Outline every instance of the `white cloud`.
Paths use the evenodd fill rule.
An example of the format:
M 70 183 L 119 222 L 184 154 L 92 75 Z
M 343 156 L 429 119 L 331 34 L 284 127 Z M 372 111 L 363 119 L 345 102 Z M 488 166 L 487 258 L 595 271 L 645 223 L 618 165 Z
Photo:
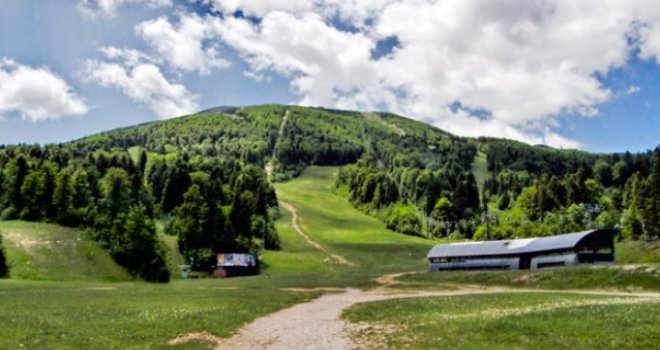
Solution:
M 373 107 L 372 99 L 382 100 L 383 91 L 378 90 L 378 74 L 375 67 L 370 60 L 371 51 L 376 44 L 363 33 L 350 33 L 341 31 L 328 24 L 322 16 L 312 13 L 308 13 L 298 16 L 283 12 L 272 12 L 262 18 L 259 24 L 237 18 L 217 19 L 212 22 L 215 31 L 226 45 L 233 47 L 252 69 L 251 76 L 266 71 L 273 71 L 292 79 L 291 84 L 294 91 L 302 98 L 298 103 L 332 106 L 341 100 L 355 107 Z M 348 101 L 346 95 L 362 94 L 362 98 Z
M 230 66 L 230 62 L 218 57 L 219 49 L 216 43 L 208 43 L 212 37 L 211 27 L 207 22 L 210 18 L 204 19 L 194 14 L 184 14 L 179 15 L 179 25 L 173 25 L 167 18 L 163 17 L 150 21 L 143 22 L 136 27 L 136 31 L 155 51 L 159 56 L 164 58 L 172 67 L 185 71 L 196 71 L 204 75 L 209 74 L 213 68 L 226 68 Z
M 631 54 L 638 48 L 642 59 L 654 59 L 660 63 L 660 9 L 654 1 L 583 0 L 532 1 L 518 0 L 364 0 L 299 0 L 295 1 L 202 0 L 213 5 L 223 16 L 205 19 L 208 26 L 212 26 L 224 44 L 233 47 L 250 67 L 249 75 L 259 77 L 275 72 L 291 79 L 291 86 L 302 104 L 366 109 L 383 108 L 427 121 L 459 134 L 499 136 L 563 147 L 576 147 L 578 143 L 552 131 L 566 115 L 596 117 L 599 105 L 616 96 L 597 78 L 626 65 Z M 390 37 L 396 37 L 399 44 L 389 55 L 376 59 L 370 56 L 378 41 Z M 334 26 L 336 19 L 352 24 L 357 30 L 343 31 Z M 238 18 L 230 15 L 238 10 L 261 21 Z M 471 115 L 474 110 L 486 111 L 489 116 L 484 120 Z M 449 108 L 457 102 L 465 108 L 458 115 Z
M 78 8 L 84 16 L 91 19 L 102 18 L 110 18 L 115 17 L 119 8 L 127 4 L 145 4 L 151 7 L 159 7 L 172 5 L 172 0 L 79 0 Z
M 88 109 L 83 99 L 74 93 L 66 81 L 52 72 L 47 67 L 35 68 L 18 63 L 11 59 L 4 58 L 0 60 L 0 114 L 16 112 L 24 119 L 36 122 L 51 119 L 56 120 L 66 116 L 79 116 L 87 113 Z
M 258 17 L 262 17 L 272 12 L 277 11 L 292 13 L 296 13 L 307 12 L 313 10 L 315 6 L 315 1 L 309 0 L 259 0 L 255 1 L 237 0 L 201 0 L 201 2 L 211 5 L 215 11 L 232 14 L 240 10 L 244 12 L 245 15 Z
M 197 102 L 198 96 L 188 91 L 184 85 L 168 81 L 163 74 L 158 66 L 143 58 L 134 60 L 138 51 L 112 48 L 106 48 L 103 50 L 109 58 L 119 58 L 121 62 L 103 62 L 89 59 L 80 75 L 85 81 L 94 82 L 105 87 L 114 87 L 133 100 L 144 105 L 161 118 L 169 118 L 191 113 L 199 110 L 200 108 Z

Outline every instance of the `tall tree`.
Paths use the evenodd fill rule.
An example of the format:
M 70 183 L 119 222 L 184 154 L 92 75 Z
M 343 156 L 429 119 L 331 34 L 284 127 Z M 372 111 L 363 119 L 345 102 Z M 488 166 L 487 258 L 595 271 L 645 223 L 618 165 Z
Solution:
M 2 241 L 2 235 L 0 231 L 0 278 L 8 277 L 9 273 L 9 268 L 8 263 L 6 258 Z

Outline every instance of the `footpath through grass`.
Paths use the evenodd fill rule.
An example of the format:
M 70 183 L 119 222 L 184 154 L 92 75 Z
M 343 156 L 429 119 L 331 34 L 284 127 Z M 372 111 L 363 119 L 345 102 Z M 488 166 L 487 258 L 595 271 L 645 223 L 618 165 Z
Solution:
M 333 193 L 334 177 L 338 169 L 313 167 L 304 172 L 301 177 L 277 186 L 278 196 L 296 207 L 305 233 L 333 253 L 338 254 L 355 263 L 353 267 L 337 264 L 324 253 L 309 245 L 291 226 L 291 215 L 284 210 L 276 224 L 282 240 L 283 250 L 266 252 L 263 257 L 268 266 L 260 276 L 219 280 L 174 280 L 166 285 L 149 284 L 131 279 L 112 259 L 79 231 L 49 224 L 18 222 L 0 222 L 5 247 L 12 265 L 12 278 L 0 282 L 0 348 L 62 349 L 79 348 L 109 349 L 208 348 L 209 344 L 198 342 L 180 346 L 171 346 L 166 343 L 179 334 L 205 331 L 221 337 L 227 336 L 252 320 L 319 295 L 320 291 L 292 292 L 285 288 L 346 287 L 367 287 L 376 284 L 371 279 L 385 273 L 426 270 L 425 254 L 434 242 L 394 233 L 386 229 L 382 223 L 354 209 L 346 199 Z M 164 236 L 171 258 L 170 265 L 179 264 L 181 259 L 175 252 L 175 239 Z
M 408 348 L 421 349 L 437 349 L 441 348 L 462 349 L 656 349 L 660 338 L 660 300 L 628 297 L 544 294 L 538 293 L 510 293 L 506 294 L 480 295 L 393 300 L 360 304 L 350 309 L 344 316 L 351 322 L 368 322 L 373 326 L 359 335 L 364 343 L 377 344 L 379 348 L 396 349 Z
M 293 205 L 297 210 L 300 219 L 299 223 L 307 236 L 326 247 L 331 253 L 340 255 L 355 265 L 351 267 L 336 263 L 324 253 L 312 248 L 290 225 L 291 215 L 282 209 L 283 218 L 278 221 L 278 231 L 283 241 L 283 250 L 279 252 L 268 252 L 264 258 L 271 268 L 264 273 L 279 277 L 283 273 L 308 275 L 320 284 L 327 284 L 331 286 L 351 286 L 356 287 L 373 285 L 372 278 L 389 273 L 411 271 L 426 271 L 427 267 L 425 256 L 435 242 L 421 238 L 408 236 L 388 230 L 382 222 L 359 211 L 352 206 L 345 197 L 335 194 L 334 187 L 337 167 L 310 167 L 303 172 L 301 177 L 286 183 L 276 184 L 278 198 Z

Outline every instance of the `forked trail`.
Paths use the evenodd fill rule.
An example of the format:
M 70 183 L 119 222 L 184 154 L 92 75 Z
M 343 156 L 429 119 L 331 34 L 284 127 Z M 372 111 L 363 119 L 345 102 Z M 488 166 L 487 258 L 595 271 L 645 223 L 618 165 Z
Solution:
M 327 248 L 320 243 L 313 240 L 306 234 L 300 226 L 299 221 L 299 217 L 296 208 L 291 204 L 280 200 L 279 204 L 286 210 L 290 213 L 292 217 L 291 222 L 293 229 L 304 238 L 307 243 L 316 249 L 326 254 L 331 259 L 336 263 L 345 265 L 350 266 L 355 266 L 354 262 L 351 262 L 341 255 L 330 252 Z
M 340 318 L 344 311 L 354 305 L 365 302 L 403 298 L 409 298 L 506 293 L 572 293 L 602 295 L 617 297 L 612 299 L 599 299 L 577 302 L 542 305 L 537 309 L 490 310 L 490 313 L 473 315 L 469 317 L 503 317 L 508 315 L 539 311 L 547 311 L 555 308 L 609 304 L 633 304 L 641 302 L 660 302 L 660 293 L 640 293 L 593 291 L 570 291 L 513 289 L 498 287 L 461 286 L 457 289 L 437 291 L 410 291 L 391 289 L 395 278 L 402 274 L 380 276 L 376 281 L 382 283 L 378 288 L 365 291 L 354 289 L 347 289 L 340 293 L 330 293 L 313 300 L 284 309 L 256 320 L 242 328 L 230 338 L 222 339 L 204 332 L 181 335 L 169 343 L 180 344 L 193 340 L 203 340 L 214 344 L 216 350 L 227 349 L 342 349 L 371 348 L 370 344 L 360 344 L 355 342 L 356 334 L 371 326 L 363 324 L 353 324 Z

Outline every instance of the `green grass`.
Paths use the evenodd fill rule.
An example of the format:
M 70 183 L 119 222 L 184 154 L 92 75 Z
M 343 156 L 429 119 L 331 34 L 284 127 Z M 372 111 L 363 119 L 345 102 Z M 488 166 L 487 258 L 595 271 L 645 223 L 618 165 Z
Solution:
M 501 271 L 455 271 L 424 273 L 402 276 L 399 281 L 406 283 L 406 288 L 414 288 L 433 289 L 442 284 L 458 284 L 491 285 L 527 288 L 560 289 L 591 289 L 635 291 L 639 290 L 660 291 L 660 266 L 652 265 L 635 267 L 630 269 L 613 266 L 604 267 L 589 267 L 561 268 L 541 270 Z
M 277 310 L 309 299 L 314 294 L 300 293 L 289 293 L 264 286 L 257 288 L 228 289 L 227 280 L 204 280 L 175 281 L 166 285 L 159 285 L 136 282 L 126 283 L 34 282 L 0 279 L 0 349 L 152 349 L 156 348 L 175 349 L 179 347 L 168 346 L 167 341 L 182 333 L 206 331 L 219 336 L 228 336 L 244 323 Z M 185 348 L 207 348 L 209 344 L 199 342 Z
M 483 187 L 486 180 L 490 175 L 487 168 L 487 155 L 482 152 L 478 152 L 472 164 L 472 171 L 479 189 L 480 193 L 483 193 Z
M 132 277 L 113 261 L 111 257 L 93 241 L 89 240 L 83 231 L 51 224 L 16 221 L 0 221 L 0 230 L 9 264 L 11 277 L 17 279 L 65 281 L 69 280 L 106 281 L 132 281 Z
M 179 333 L 206 331 L 219 336 L 228 336 L 242 325 L 258 317 L 316 296 L 318 292 L 301 293 L 288 292 L 282 288 L 343 287 L 347 286 L 366 287 L 374 285 L 372 278 L 386 272 L 425 270 L 424 256 L 433 242 L 394 233 L 386 229 L 381 222 L 354 209 L 344 198 L 331 192 L 337 168 L 314 168 L 289 183 L 278 185 L 278 196 L 296 206 L 307 234 L 330 249 L 356 263 L 355 268 L 328 262 L 326 254 L 311 247 L 291 228 L 291 215 L 283 209 L 281 219 L 276 223 L 284 249 L 263 254 L 268 267 L 258 276 L 220 280 L 175 280 L 167 285 L 157 285 L 140 282 L 112 283 L 103 282 L 109 274 L 106 270 L 111 266 L 124 280 L 129 278 L 111 259 L 92 242 L 84 241 L 82 232 L 54 225 L 22 222 L 0 222 L 8 255 L 13 264 L 12 279 L 0 281 L 0 348 L 53 348 L 117 348 L 173 348 L 165 344 Z M 63 251 L 56 245 L 44 246 L 45 251 L 27 249 L 14 243 L 26 238 L 32 240 L 76 242 Z M 159 234 L 168 251 L 168 265 L 173 266 L 182 262 L 181 256 L 176 252 L 176 237 L 166 236 L 159 230 Z M 79 252 L 81 245 L 94 251 L 95 263 L 89 265 Z M 208 344 L 198 342 L 189 344 L 184 348 L 207 348 Z M 70 282 L 28 281 L 20 279 L 70 280 Z
M 651 242 L 637 241 L 616 242 L 616 258 L 617 264 L 631 264 L 654 263 L 660 263 L 660 242 L 655 241 Z
M 350 205 L 347 199 L 333 192 L 337 168 L 331 167 L 310 167 L 298 178 L 286 183 L 276 184 L 278 198 L 291 204 L 297 209 L 305 233 L 312 239 L 326 246 L 332 253 L 341 255 L 357 266 L 349 267 L 329 262 L 326 254 L 312 250 L 289 226 L 290 216 L 282 209 L 284 216 L 278 222 L 278 231 L 285 242 L 283 252 L 273 252 L 266 255 L 267 261 L 275 271 L 289 271 L 293 268 L 296 272 L 325 275 L 330 280 L 337 276 L 341 276 L 341 282 L 353 286 L 365 285 L 367 279 L 387 273 L 406 271 L 424 271 L 426 267 L 425 255 L 436 242 L 416 237 L 407 236 L 388 230 L 382 222 L 359 211 Z M 290 252 L 298 252 L 294 256 Z M 301 252 L 306 255 L 300 257 Z
M 284 210 L 276 225 L 282 241 L 282 251 L 266 251 L 263 256 L 268 267 L 258 276 L 220 280 L 174 280 L 168 285 L 148 284 L 138 281 L 108 283 L 132 279 L 80 231 L 55 225 L 12 221 L 0 223 L 4 245 L 12 267 L 12 279 L 0 280 L 0 348 L 72 348 L 125 349 L 184 348 L 189 349 L 208 348 L 209 344 L 197 342 L 179 347 L 166 346 L 167 341 L 182 333 L 204 331 L 220 336 L 228 336 L 244 324 L 264 315 L 314 297 L 321 292 L 290 292 L 284 288 L 347 287 L 369 288 L 375 285 L 374 278 L 387 273 L 416 271 L 420 273 L 401 277 L 401 288 L 434 289 L 460 283 L 562 289 L 587 288 L 660 290 L 659 273 L 654 264 L 633 269 L 587 268 L 513 272 L 477 272 L 425 273 L 427 266 L 425 255 L 435 242 L 388 231 L 382 222 L 358 211 L 333 188 L 337 167 L 310 167 L 298 178 L 286 183 L 277 184 L 278 197 L 296 207 L 305 233 L 333 253 L 341 255 L 356 265 L 346 266 L 332 262 L 324 252 L 313 249 L 291 226 L 291 215 Z M 443 323 L 433 319 L 459 311 L 453 300 L 467 300 L 464 307 L 474 311 L 486 307 L 470 298 L 457 298 L 410 300 L 362 305 L 348 313 L 350 319 L 412 327 L 406 335 L 395 332 L 391 337 L 390 347 L 409 345 L 415 348 L 468 343 L 463 348 L 477 347 L 479 343 L 466 335 L 474 323 L 461 323 L 439 330 L 447 342 L 442 344 L 436 334 Z M 642 331 L 631 324 L 655 321 L 650 314 L 631 314 L 613 306 L 596 312 L 616 320 L 625 316 L 633 337 L 609 337 L 610 344 L 640 345 L 637 334 Z M 544 327 L 552 332 L 562 332 L 566 327 L 560 314 L 557 324 L 541 319 L 521 318 L 510 322 L 517 327 Z M 175 237 L 165 236 L 159 226 L 159 235 L 168 253 L 168 266 L 178 275 L 175 266 L 184 262 L 177 251 Z M 493 308 L 510 301 L 524 303 L 536 297 L 550 300 L 551 296 L 503 294 L 485 299 Z M 629 244 L 617 249 L 618 259 L 626 254 L 630 257 L 654 256 L 656 248 Z M 512 348 L 527 348 L 515 326 L 513 333 L 493 336 L 492 344 L 511 344 Z M 596 314 L 586 313 L 578 318 L 583 323 L 600 322 Z M 565 342 L 599 348 L 601 343 L 587 343 L 569 337 Z M 483 340 L 495 330 L 477 328 Z M 492 321 L 490 327 L 497 327 L 499 321 Z M 649 332 L 650 340 L 658 335 Z M 404 305 L 402 310 L 392 305 Z M 657 311 L 653 304 L 648 310 Z
M 646 349 L 657 348 L 657 341 L 660 337 L 660 304 L 657 299 L 637 299 L 633 297 L 619 297 L 520 293 L 516 294 L 437 297 L 383 301 L 360 304 L 348 310 L 343 316 L 352 322 L 368 322 L 377 327 L 362 333 L 374 344 L 380 344 L 379 348 L 400 349 L 404 348 L 425 349 L 452 348 L 457 349 Z

